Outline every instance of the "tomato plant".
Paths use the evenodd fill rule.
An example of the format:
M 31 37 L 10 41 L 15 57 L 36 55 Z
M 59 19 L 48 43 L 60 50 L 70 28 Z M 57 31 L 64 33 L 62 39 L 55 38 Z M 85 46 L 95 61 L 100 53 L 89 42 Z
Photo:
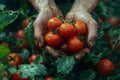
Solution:
M 24 28 L 28 25 L 29 21 L 28 17 L 27 19 L 23 20 L 22 23 L 22 28 Z
M 101 75 L 105 75 L 105 76 L 109 74 L 115 69 L 115 65 L 113 64 L 114 63 L 107 59 L 102 59 L 98 64 L 97 69 L 99 74 L 100 72 Z
M 60 35 L 59 34 L 55 34 L 52 32 L 48 32 L 45 36 L 45 42 L 49 45 L 55 47 L 60 46 L 62 41 L 62 39 Z
M 60 34 L 62 37 L 69 38 L 75 35 L 75 30 L 74 26 L 70 25 L 72 24 L 67 23 L 63 23 L 60 27 Z
M 8 58 L 8 65 L 11 66 L 16 65 L 17 66 L 21 64 L 22 64 L 22 60 L 21 56 L 16 53 L 10 53 L 7 58 Z
M 52 29 L 52 27 L 55 31 L 57 27 L 58 28 L 62 23 L 63 22 L 59 19 L 60 18 L 54 17 L 49 19 L 47 24 L 48 28 L 48 29 Z
M 49 76 L 45 78 L 43 79 L 45 80 L 52 80 L 54 79 L 50 76 Z

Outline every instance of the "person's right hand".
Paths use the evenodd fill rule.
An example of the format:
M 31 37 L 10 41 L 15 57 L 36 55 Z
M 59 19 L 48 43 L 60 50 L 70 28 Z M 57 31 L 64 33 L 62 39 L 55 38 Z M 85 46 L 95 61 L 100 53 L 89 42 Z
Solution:
M 35 38 L 39 43 L 40 46 L 42 46 L 44 42 L 42 34 L 43 35 L 46 31 L 47 27 L 47 23 L 48 19 L 52 18 L 50 17 L 62 16 L 62 13 L 61 12 L 57 7 L 54 1 L 55 0 L 42 0 L 44 1 L 40 0 L 30 0 L 31 2 L 37 10 L 39 12 L 37 17 L 33 24 L 34 28 L 34 34 Z

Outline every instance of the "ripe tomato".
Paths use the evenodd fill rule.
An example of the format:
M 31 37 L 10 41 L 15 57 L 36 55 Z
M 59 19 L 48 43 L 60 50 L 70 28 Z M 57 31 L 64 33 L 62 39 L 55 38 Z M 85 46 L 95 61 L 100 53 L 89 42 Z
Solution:
M 87 29 L 86 24 L 80 21 L 76 21 L 75 26 L 76 33 L 84 36 L 85 35 L 87 34 Z
M 19 30 L 16 34 L 16 38 L 20 39 L 22 41 L 21 44 L 15 46 L 18 47 L 16 48 L 22 49 L 27 47 L 28 45 L 25 39 L 24 32 L 24 30 Z
M 3 45 L 9 48 L 10 48 L 10 44 L 9 44 L 5 42 L 1 43 L 1 45 Z
M 60 34 L 62 37 L 69 38 L 75 35 L 75 30 L 74 26 L 70 25 L 72 24 L 67 23 L 63 23 L 60 27 Z
M 24 30 L 20 30 L 16 33 L 16 37 L 21 39 L 25 39 L 24 32 Z
M 19 73 L 14 73 L 12 77 L 12 80 L 30 80 L 29 76 L 28 78 L 21 78 Z
M 16 53 L 10 53 L 7 58 L 8 58 L 8 65 L 11 66 L 16 65 L 17 66 L 22 63 L 22 59 L 21 56 Z
M 53 47 L 56 47 L 61 45 L 62 39 L 60 35 L 59 34 L 55 34 L 52 32 L 48 32 L 45 36 L 45 42 L 49 45 Z
M 105 20 L 111 22 L 111 25 L 114 26 L 118 25 L 119 21 L 118 18 L 114 17 L 113 18 L 109 18 Z
M 66 43 L 61 45 L 61 50 L 64 52 L 69 52 L 68 45 Z
M 22 23 L 22 28 L 24 28 L 28 25 L 29 21 L 28 17 L 27 19 L 23 20 Z
M 98 64 L 97 69 L 98 73 L 105 76 L 111 73 L 115 68 L 114 64 L 109 60 L 107 59 L 102 59 Z
M 59 27 L 62 23 L 62 22 L 59 18 L 55 17 L 54 17 L 50 19 L 49 18 L 47 25 L 48 25 L 48 29 L 49 29 L 53 28 L 54 30 Z
M 35 59 L 39 56 L 41 55 L 39 54 L 34 54 L 29 58 L 28 62 L 29 64 L 33 62 L 34 62 Z
M 45 80 L 52 80 L 54 79 L 50 76 L 45 78 L 43 79 Z
M 77 52 L 83 49 L 84 47 L 84 41 L 83 43 L 80 39 L 79 40 L 77 36 L 74 36 L 68 40 L 68 49 L 73 52 Z

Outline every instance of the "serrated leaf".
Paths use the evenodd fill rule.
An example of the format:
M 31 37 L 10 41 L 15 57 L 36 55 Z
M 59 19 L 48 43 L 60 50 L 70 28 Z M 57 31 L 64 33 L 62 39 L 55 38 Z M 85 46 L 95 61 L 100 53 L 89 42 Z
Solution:
M 26 49 L 22 49 L 22 52 L 20 54 L 21 57 L 23 62 L 24 62 L 24 63 L 28 61 L 28 59 L 30 56 L 30 54 L 28 50 Z
M 41 64 L 37 64 L 31 63 L 30 65 L 28 64 L 19 65 L 19 71 L 22 78 L 27 78 L 28 76 L 31 77 L 38 75 L 41 76 L 47 76 L 47 72 L 45 67 Z M 32 73 L 32 74 L 31 75 L 31 73 Z
M 8 70 L 10 74 L 14 74 L 17 70 L 16 66 L 12 66 L 8 68 Z
M 0 59 L 4 57 L 10 53 L 10 49 L 8 47 L 1 45 L 0 46 Z
M 16 20 L 18 16 L 18 12 L 14 11 L 9 11 L 11 10 L 8 11 L 0 12 L 0 30 L 4 29 L 5 27 L 12 23 Z
M 80 78 L 80 80 L 94 80 L 94 79 L 96 76 L 95 71 L 93 70 L 85 70 L 81 73 Z
M 75 64 L 75 61 L 73 57 L 71 56 L 67 56 L 69 57 L 64 57 L 60 58 L 56 61 L 57 65 L 57 72 L 61 74 L 69 74 L 70 70 L 71 72 Z
M 33 26 L 33 22 L 30 22 L 25 29 L 25 38 L 28 43 L 32 48 L 34 44 L 34 33 Z

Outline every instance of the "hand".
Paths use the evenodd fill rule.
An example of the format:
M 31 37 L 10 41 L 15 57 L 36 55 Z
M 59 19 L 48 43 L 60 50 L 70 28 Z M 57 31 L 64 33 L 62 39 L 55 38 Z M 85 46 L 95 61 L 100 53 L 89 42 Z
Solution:
M 79 20 L 85 22 L 87 26 L 88 30 L 88 34 L 87 41 L 89 46 L 92 47 L 94 43 L 95 39 L 97 35 L 97 23 L 96 22 L 92 17 L 83 6 L 80 5 L 76 6 L 74 4 L 70 12 L 68 12 L 67 16 L 66 14 L 66 19 L 69 20 L 76 20 L 74 21 Z
M 31 0 L 30 0 L 31 2 L 38 12 L 39 12 L 37 17 L 34 23 L 33 22 L 34 30 L 34 35 L 36 40 L 39 41 L 39 45 L 42 46 L 44 42 L 42 34 L 43 35 L 46 31 L 47 27 L 47 23 L 48 19 L 50 19 L 52 17 L 58 16 L 62 16 L 62 13 L 61 12 L 57 7 L 54 2 L 54 0 L 44 0 L 46 1 L 38 0 L 33 0 L 35 1 Z

